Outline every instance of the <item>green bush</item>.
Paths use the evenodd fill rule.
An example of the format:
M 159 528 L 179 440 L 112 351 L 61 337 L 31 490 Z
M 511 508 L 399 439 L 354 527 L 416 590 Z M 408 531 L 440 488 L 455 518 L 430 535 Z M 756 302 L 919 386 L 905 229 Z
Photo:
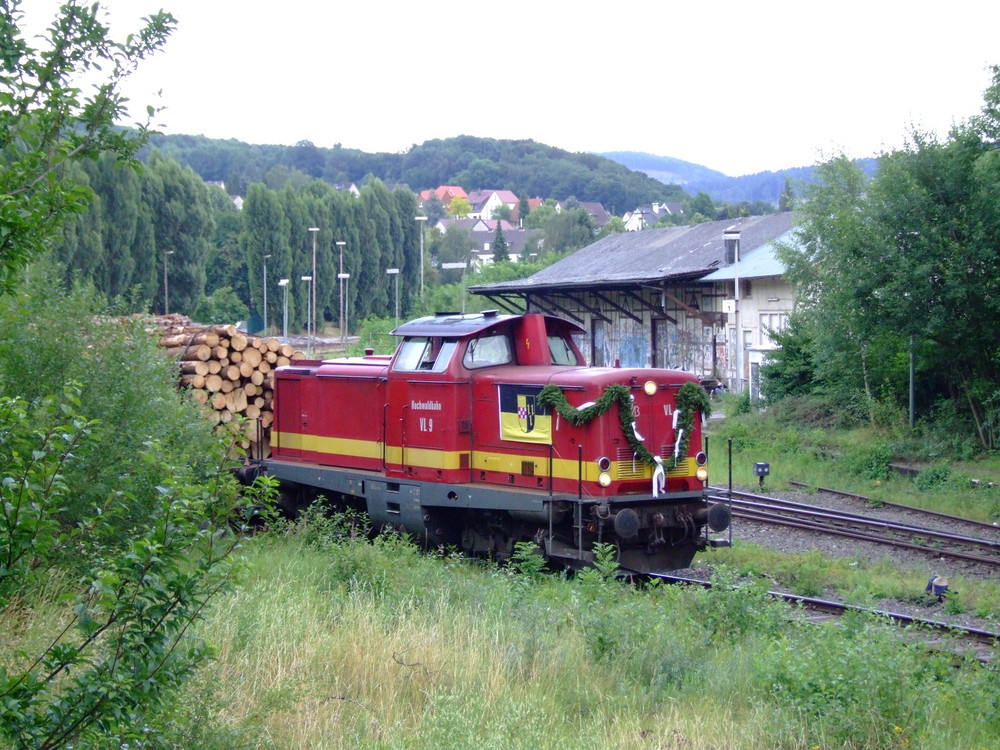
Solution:
M 191 314 L 192 319 L 206 323 L 233 323 L 247 319 L 249 312 L 248 308 L 239 298 L 230 286 L 226 286 L 217 289 L 201 300 Z
M 831 401 L 816 396 L 802 396 L 785 398 L 768 406 L 768 414 L 775 422 L 792 426 L 799 429 L 806 427 L 827 429 L 837 424 L 840 420 L 839 411 Z
M 30 268 L 28 282 L 13 295 L 0 299 L 0 582 L 0 615 L 12 619 L 39 606 L 52 607 L 50 579 L 75 582 L 59 587 L 65 609 L 51 622 L 34 623 L 40 634 L 18 655 L 5 648 L 0 666 L 0 737 L 18 747 L 119 747 L 149 741 L 147 716 L 169 711 L 180 689 L 213 653 L 211 645 L 192 635 L 191 625 L 205 616 L 212 598 L 231 587 L 235 573 L 234 557 L 248 513 L 271 504 L 267 483 L 244 494 L 226 467 L 227 446 L 220 443 L 193 403 L 178 391 L 176 365 L 164 357 L 140 321 L 100 317 L 101 301 L 85 288 L 63 293 L 51 268 Z
M 922 470 L 914 479 L 914 483 L 919 490 L 924 491 L 931 491 L 939 488 L 948 483 L 952 480 L 952 471 L 950 467 L 947 463 L 937 463 Z
M 928 413 L 920 415 L 916 425 L 916 434 L 909 445 L 916 460 L 940 460 L 944 459 L 971 460 L 983 453 L 983 447 L 977 437 L 976 427 L 970 416 L 960 410 L 952 400 L 942 399 L 935 403 Z
M 723 413 L 728 417 L 733 417 L 750 414 L 753 412 L 752 402 L 748 393 L 726 395 L 723 401 Z
M 198 482 L 184 465 L 163 465 L 160 447 L 154 442 L 133 459 L 140 464 L 159 464 L 154 474 L 165 478 L 153 491 L 154 501 L 145 509 L 143 526 L 130 526 L 130 539 L 87 565 L 80 559 L 72 564 L 82 572 L 64 619 L 53 623 L 41 649 L 12 664 L 0 664 L 0 735 L 20 747 L 59 747 L 76 740 L 83 746 L 102 746 L 103 738 L 116 735 L 133 742 L 143 737 L 141 718 L 150 710 L 164 706 L 213 652 L 210 646 L 188 632 L 192 623 L 204 616 L 210 600 L 232 584 L 234 572 L 232 556 L 240 541 L 230 523 L 241 501 L 235 479 L 224 471 L 213 482 Z M 119 506 L 110 506 L 107 512 L 66 527 L 60 518 L 65 502 L 77 489 L 62 473 L 93 438 L 87 421 L 78 417 L 79 402 L 72 392 L 61 398 L 46 398 L 33 407 L 9 398 L 0 403 L 0 438 L 3 450 L 0 527 L 0 608 L 8 604 L 15 592 L 23 606 L 32 607 L 42 595 L 44 577 L 68 565 L 64 555 L 73 541 L 99 535 L 103 525 L 121 526 Z M 253 497 L 247 508 L 266 499 Z
M 742 452 L 754 450 L 765 445 L 761 440 L 761 431 L 756 429 L 751 419 L 745 418 L 728 418 L 712 425 L 713 432 L 712 437 L 713 451 L 720 455 L 728 450 L 727 445 L 731 439 L 733 452 Z
M 889 465 L 893 457 L 890 444 L 886 442 L 877 442 L 869 445 L 860 444 L 851 446 L 845 454 L 844 459 L 845 468 L 850 473 L 868 480 L 885 480 L 889 474 Z
M 178 368 L 160 349 L 139 318 L 117 319 L 101 316 L 102 302 L 92 291 L 82 287 L 66 293 L 60 289 L 56 269 L 36 264 L 23 287 L 16 294 L 0 299 L 0 395 L 36 403 L 73 385 L 79 395 L 78 417 L 89 422 L 93 439 L 73 452 L 73 459 L 59 469 L 72 492 L 65 497 L 59 520 L 67 529 L 97 515 L 106 520 L 81 542 L 89 557 L 100 557 L 108 546 L 120 548 L 129 543 L 135 529 L 145 524 L 149 509 L 156 504 L 156 487 L 170 477 L 161 473 L 176 463 L 190 467 L 197 482 L 216 474 L 226 448 L 217 441 L 207 420 L 203 419 L 194 403 L 177 388 Z M 154 441 L 163 460 L 160 464 L 136 460 Z

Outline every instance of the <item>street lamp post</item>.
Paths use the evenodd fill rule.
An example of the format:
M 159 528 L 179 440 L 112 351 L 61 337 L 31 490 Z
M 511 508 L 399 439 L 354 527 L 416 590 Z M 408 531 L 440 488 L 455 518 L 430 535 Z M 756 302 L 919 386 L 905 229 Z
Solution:
M 342 318 L 341 333 L 341 346 L 346 354 L 346 349 L 347 329 L 349 325 L 349 305 L 344 296 L 342 294 L 341 311 Z M 349 295 L 349 285 L 350 273 L 339 273 L 338 278 L 341 283 L 341 290 L 344 291 L 346 281 L 346 295 Z
M 462 269 L 461 285 L 462 291 L 462 313 L 464 316 L 465 310 L 465 289 L 464 284 L 465 270 L 467 267 L 467 263 L 463 262 L 454 262 L 450 263 L 441 263 L 441 270 Z
M 288 332 L 287 334 L 288 320 L 288 289 L 289 279 L 285 278 L 279 280 L 278 285 L 284 289 L 283 310 L 283 320 L 282 335 L 283 339 L 287 340 Z
M 316 333 L 316 281 L 317 277 L 316 256 L 316 244 L 319 227 L 311 227 L 307 230 L 312 234 L 312 274 L 310 278 L 311 283 L 310 292 L 310 310 L 311 331 L 310 348 L 310 357 Z
M 312 313 L 312 303 L 313 277 L 307 275 L 300 277 L 302 281 L 306 282 L 310 285 L 307 294 L 307 337 L 310 343 L 308 349 L 309 357 L 312 358 L 312 331 L 311 327 Z
M 743 347 L 740 314 L 740 287 L 739 270 L 740 248 L 740 230 L 733 228 L 724 231 L 724 242 L 726 249 L 727 261 L 731 250 L 734 264 L 734 280 L 735 292 L 734 296 L 735 348 L 735 353 L 736 376 L 735 381 L 736 393 L 743 395 Z
M 164 251 L 163 264 L 164 301 L 164 316 L 169 314 L 168 280 L 167 261 L 167 256 L 174 254 L 174 251 Z
M 394 297 L 395 295 L 395 326 L 399 327 L 399 280 L 400 268 L 388 268 L 386 274 L 394 276 L 395 288 Z
M 267 259 L 271 257 L 270 253 L 263 256 L 263 326 L 265 335 L 269 334 L 267 319 Z
M 341 332 L 342 346 L 346 353 L 345 329 L 345 311 L 344 282 L 347 277 L 344 273 L 343 264 L 343 253 L 346 241 L 335 241 L 339 251 L 339 270 L 338 274 L 339 286 L 339 315 L 338 326 Z
M 423 300 L 424 292 L 424 222 L 428 221 L 428 216 L 416 216 L 415 219 L 418 223 L 420 231 L 420 293 L 421 301 Z

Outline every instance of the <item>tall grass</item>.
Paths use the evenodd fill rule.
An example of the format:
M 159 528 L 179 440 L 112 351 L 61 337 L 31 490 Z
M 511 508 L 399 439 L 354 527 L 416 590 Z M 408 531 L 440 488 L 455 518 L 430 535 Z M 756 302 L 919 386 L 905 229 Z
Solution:
M 764 596 L 765 585 L 724 571 L 712 592 L 656 586 L 640 591 L 598 574 L 571 579 L 523 574 L 447 556 L 425 556 L 396 536 L 374 542 L 319 533 L 305 524 L 287 532 L 260 536 L 248 548 L 243 586 L 220 602 L 199 634 L 218 646 L 217 661 L 194 682 L 180 704 L 153 720 L 149 747 L 400 748 L 799 748 L 866 747 L 987 748 L 1000 739 L 1000 689 L 993 673 L 971 663 L 955 670 L 952 658 L 924 652 L 895 638 L 884 624 L 862 620 L 822 627 L 795 625 L 789 610 Z

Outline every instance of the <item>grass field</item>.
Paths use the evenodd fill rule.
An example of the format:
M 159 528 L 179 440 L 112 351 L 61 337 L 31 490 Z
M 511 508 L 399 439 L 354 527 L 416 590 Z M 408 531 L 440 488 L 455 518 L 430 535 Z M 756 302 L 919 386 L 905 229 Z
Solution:
M 528 553 L 510 569 L 421 552 L 397 536 L 383 537 L 373 543 L 340 535 L 335 525 L 316 517 L 302 525 L 252 539 L 244 550 L 246 567 L 239 590 L 221 600 L 198 634 L 217 645 L 217 657 L 169 710 L 150 719 L 149 747 L 226 748 L 750 748 L 992 748 L 1000 737 L 1000 683 L 992 670 L 903 644 L 885 624 L 858 618 L 824 626 L 795 625 L 789 609 L 766 598 L 764 586 L 725 572 L 712 592 L 660 587 L 638 591 L 609 578 L 610 565 L 571 579 L 537 573 L 538 560 Z

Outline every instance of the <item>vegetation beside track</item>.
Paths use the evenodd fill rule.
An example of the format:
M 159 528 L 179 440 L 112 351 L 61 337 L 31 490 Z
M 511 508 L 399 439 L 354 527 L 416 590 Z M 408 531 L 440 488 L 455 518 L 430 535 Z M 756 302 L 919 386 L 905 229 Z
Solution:
M 830 405 L 817 399 L 786 399 L 762 411 L 752 411 L 746 399 L 729 398 L 723 403 L 724 419 L 709 424 L 711 480 L 715 485 L 728 482 L 729 449 L 732 445 L 733 483 L 743 487 L 757 487 L 759 479 L 752 473 L 755 462 L 769 462 L 771 470 L 764 483 L 770 489 L 788 489 L 790 480 L 861 494 L 875 502 L 896 502 L 981 521 L 1000 523 L 1000 455 L 980 453 L 958 461 L 950 451 L 955 436 L 939 435 L 932 425 L 920 425 L 913 434 L 903 426 L 877 428 L 840 423 L 832 417 Z M 917 469 L 914 475 L 897 472 L 892 468 L 899 463 Z
M 766 597 L 766 581 L 741 579 L 730 571 L 720 572 L 711 591 L 659 586 L 640 591 L 617 582 L 608 560 L 573 580 L 540 574 L 541 560 L 528 549 L 507 569 L 443 554 L 429 557 L 398 536 L 380 537 L 373 545 L 344 525 L 311 513 L 302 523 L 256 537 L 246 550 L 243 586 L 222 598 L 198 633 L 217 646 L 217 660 L 200 672 L 177 701 L 148 718 L 148 747 L 563 748 L 585 745 L 612 748 L 691 748 L 858 747 L 987 748 L 1000 739 L 1000 686 L 991 670 L 969 661 L 957 670 L 952 659 L 902 643 L 884 623 L 859 617 L 820 626 L 793 625 L 788 608 Z

